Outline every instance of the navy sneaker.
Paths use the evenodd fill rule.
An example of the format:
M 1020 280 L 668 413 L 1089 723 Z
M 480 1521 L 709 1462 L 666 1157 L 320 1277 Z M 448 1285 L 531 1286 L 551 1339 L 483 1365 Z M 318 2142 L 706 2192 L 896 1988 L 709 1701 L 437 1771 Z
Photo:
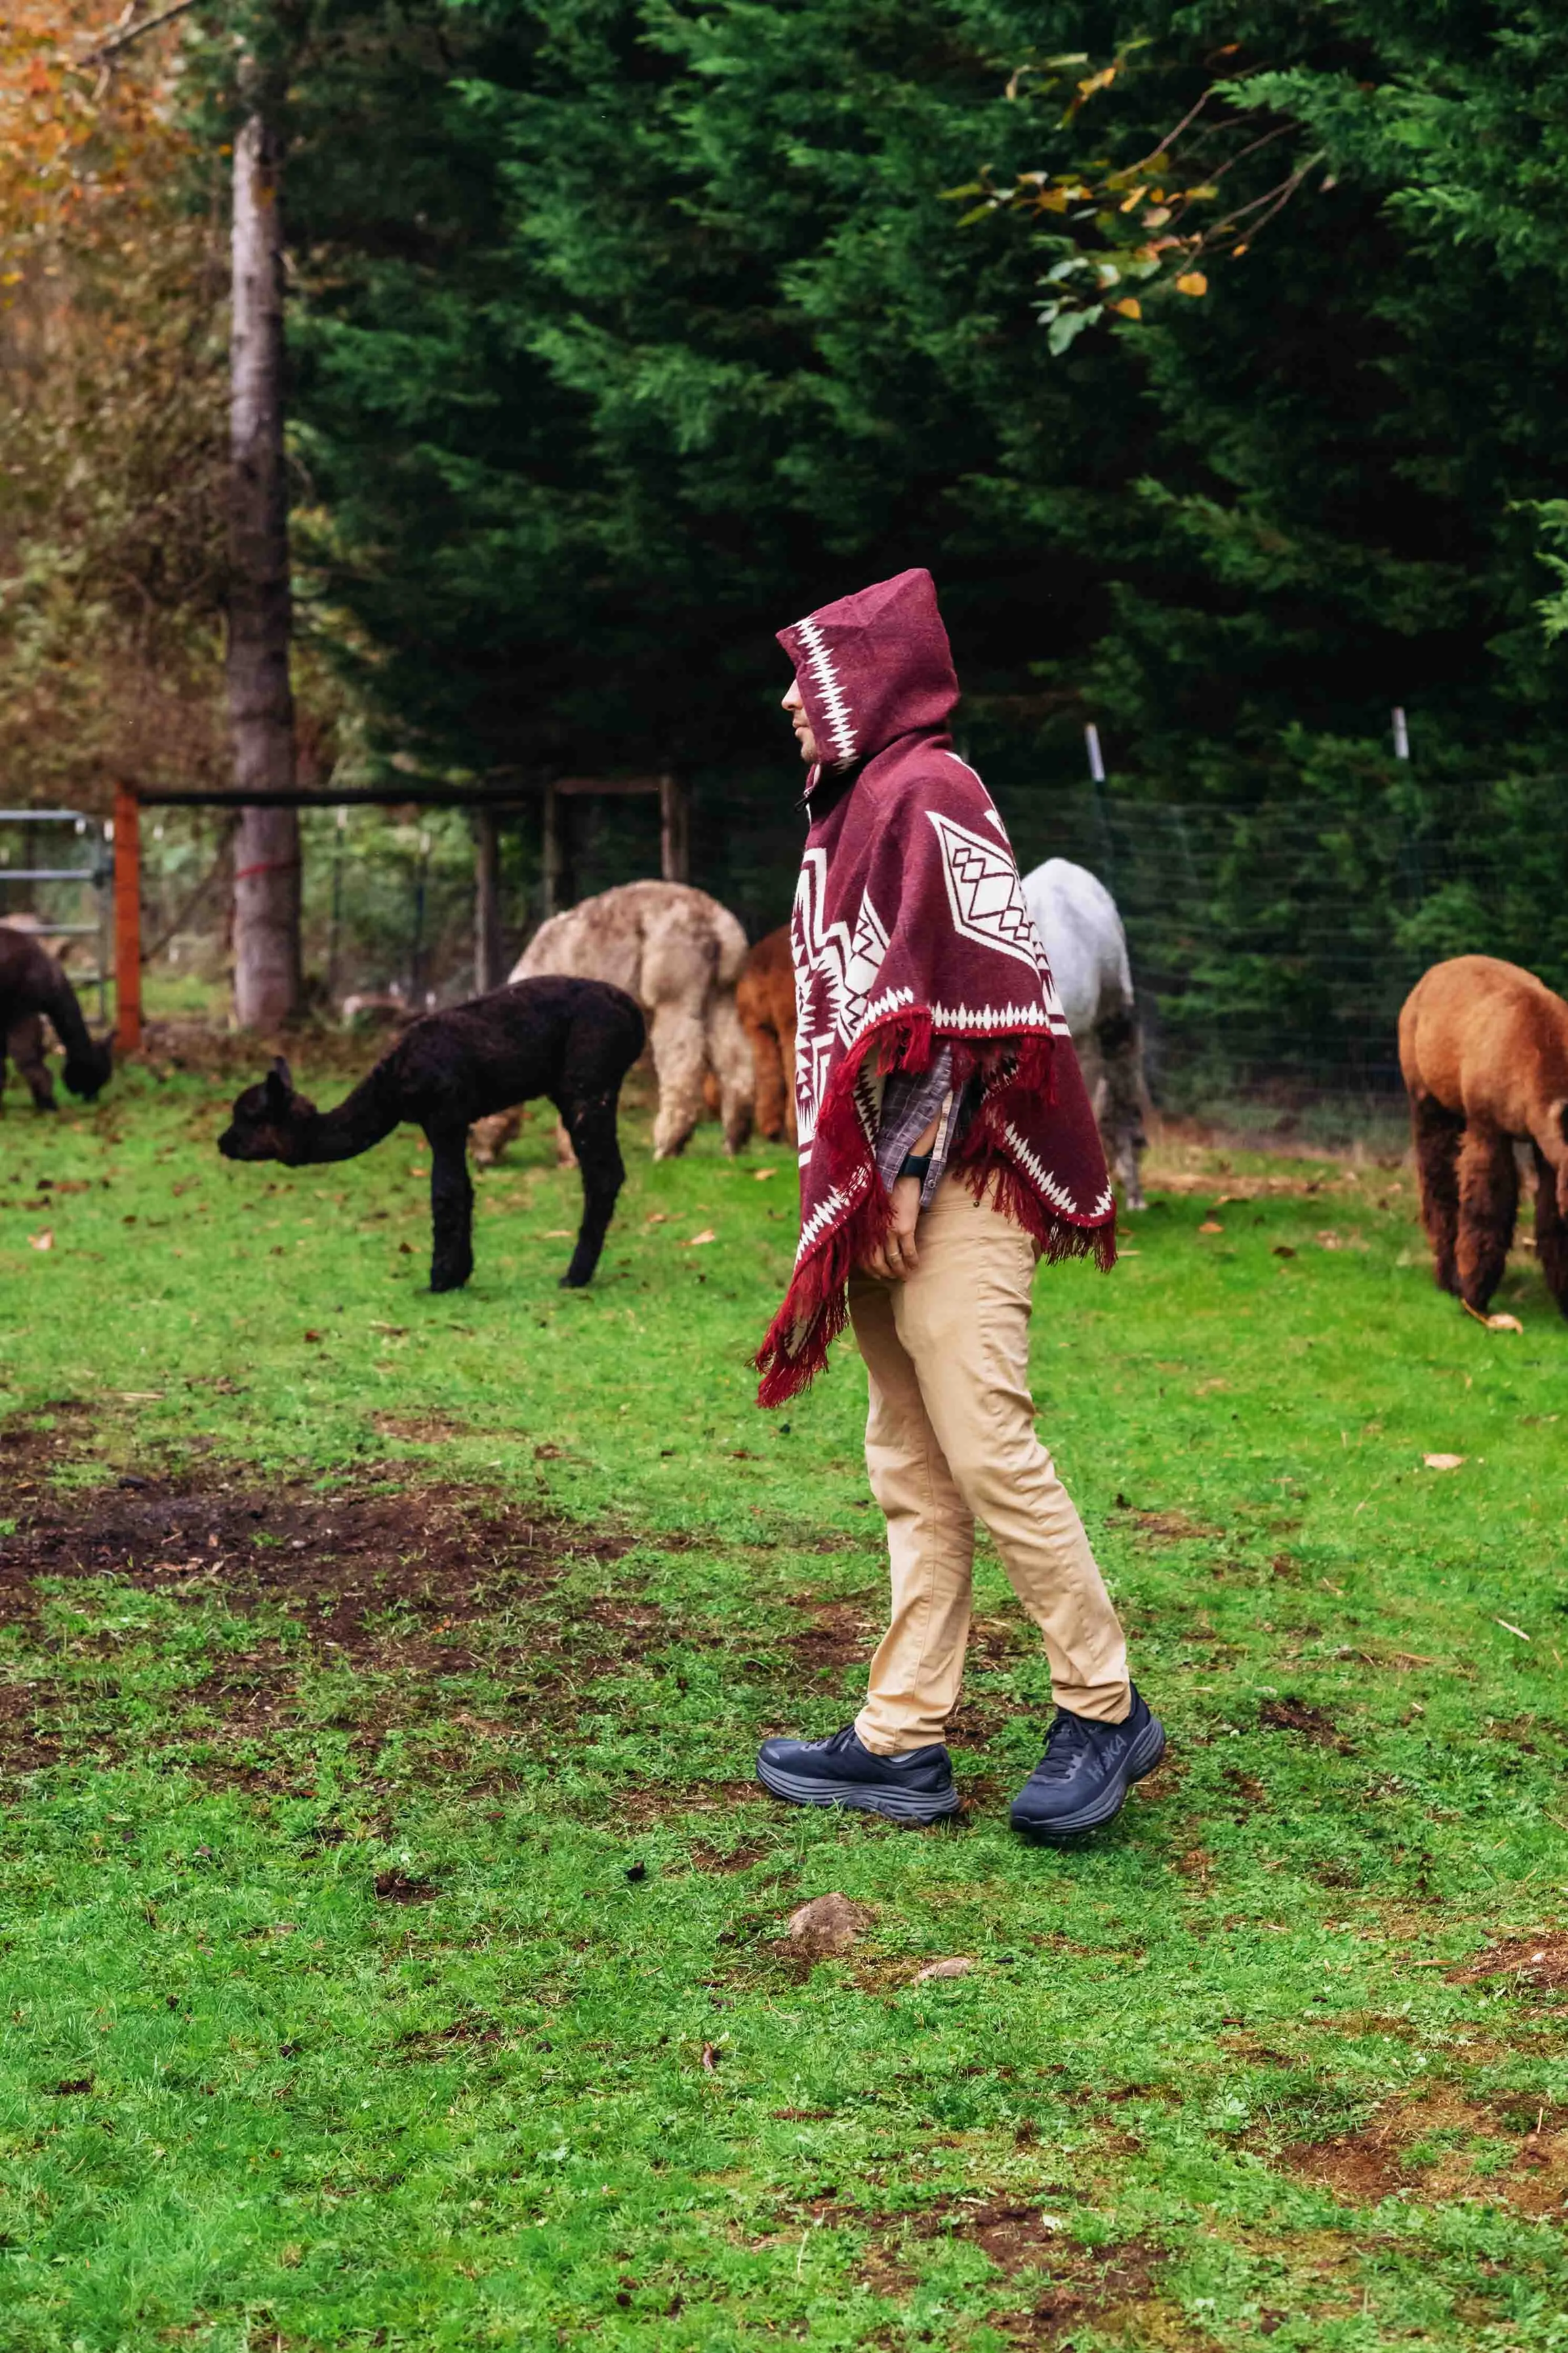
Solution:
M 1121 1724 L 1106 1724 L 1059 1708 L 1048 1734 L 1045 1754 L 1011 1808 L 1012 1825 L 1036 1841 L 1054 1843 L 1108 1824 L 1121 1810 L 1132 1783 L 1152 1772 L 1164 1756 L 1164 1729 L 1134 1688 L 1130 1714 Z
M 826 1739 L 811 1742 L 778 1736 L 763 1742 L 755 1765 L 759 1782 L 773 1794 L 794 1804 L 838 1805 L 873 1811 L 904 1823 L 931 1823 L 956 1813 L 962 1802 L 953 1783 L 948 1750 L 940 1743 L 895 1756 L 879 1756 L 862 1746 L 852 1725 Z

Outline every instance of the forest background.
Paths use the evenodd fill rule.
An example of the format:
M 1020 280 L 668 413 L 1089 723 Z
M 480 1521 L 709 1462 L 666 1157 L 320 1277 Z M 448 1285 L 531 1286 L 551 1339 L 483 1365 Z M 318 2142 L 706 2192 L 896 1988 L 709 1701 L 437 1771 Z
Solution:
M 508 781 L 675 768 L 695 793 L 694 878 L 739 907 L 755 934 L 784 913 L 801 831 L 773 631 L 816 603 L 913 563 L 935 572 L 966 689 L 961 741 L 996 790 L 1024 860 L 1083 845 L 1084 725 L 1099 727 L 1120 809 L 1145 809 L 1158 860 L 1173 807 L 1219 828 L 1185 908 L 1214 1001 L 1313 988 L 1312 940 L 1353 937 L 1389 972 L 1468 947 L 1510 955 L 1568 985 L 1563 776 L 1568 769 L 1568 491 L 1562 455 L 1568 265 L 1559 218 L 1568 146 L 1568 21 L 1518 0 L 1232 0 L 1228 5 L 619 0 L 206 0 L 168 12 L 23 0 L 0 33 L 0 798 L 102 810 L 113 776 L 223 784 L 227 210 L 240 58 L 261 58 L 279 93 L 288 262 L 289 405 L 300 770 L 311 781 L 424 780 Z M 587 887 L 651 870 L 648 812 L 622 802 L 581 846 Z M 357 879 L 384 892 L 394 934 L 417 827 L 363 830 Z M 517 921 L 525 921 L 538 847 L 524 818 L 508 845 Z M 462 870 L 462 820 L 446 820 L 435 853 Z M 1392 705 L 1407 711 L 1415 757 L 1393 757 Z

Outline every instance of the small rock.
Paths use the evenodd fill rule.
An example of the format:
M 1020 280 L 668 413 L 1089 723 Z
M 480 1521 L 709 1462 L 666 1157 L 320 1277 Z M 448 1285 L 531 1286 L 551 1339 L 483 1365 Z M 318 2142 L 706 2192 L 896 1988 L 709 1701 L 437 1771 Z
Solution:
M 811 1900 L 796 1909 L 790 1916 L 787 1926 L 788 1941 L 801 1950 L 823 1954 L 843 1952 L 853 1943 L 862 1923 L 861 1910 L 840 1893 L 834 1892 Z
M 932 1980 L 958 1978 L 969 1974 L 976 1965 L 971 1957 L 952 1957 L 940 1959 L 924 1966 L 916 1974 L 912 1982 L 918 1984 Z

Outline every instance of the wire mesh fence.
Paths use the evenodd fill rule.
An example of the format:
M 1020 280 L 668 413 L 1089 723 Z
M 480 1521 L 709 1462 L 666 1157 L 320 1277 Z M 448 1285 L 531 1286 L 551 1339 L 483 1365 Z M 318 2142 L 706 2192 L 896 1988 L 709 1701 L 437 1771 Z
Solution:
M 1025 871 L 1049 856 L 1067 857 L 1096 872 L 1115 896 L 1128 933 L 1154 1101 L 1166 1111 L 1322 1128 L 1386 1119 L 1400 1104 L 1396 1019 L 1405 994 L 1433 961 L 1469 951 L 1506 956 L 1568 992 L 1568 837 L 1562 782 L 1542 778 L 1365 793 L 1353 807 L 1268 805 L 1248 809 L 1153 802 L 1098 788 L 1069 793 L 1003 786 L 997 796 Z M 327 1011 L 359 991 L 390 991 L 412 1008 L 468 994 L 474 976 L 474 841 L 463 811 L 307 811 L 301 824 L 306 965 L 315 1002 Z M 805 819 L 797 806 L 710 793 L 698 796 L 693 879 L 736 908 L 754 939 L 788 915 Z M 226 965 L 227 818 L 201 815 L 159 827 L 147 860 L 148 933 L 164 961 L 220 981 Z M 580 813 L 574 880 L 581 896 L 658 871 L 657 813 L 636 802 L 611 802 Z M 542 909 L 538 819 L 519 810 L 501 828 L 502 916 L 508 961 L 530 937 Z
M 1126 927 L 1155 1100 L 1172 1111 L 1211 1112 L 1240 1103 L 1280 1112 L 1387 1112 L 1402 1096 L 1396 1036 L 1399 1008 L 1422 972 L 1442 956 L 1483 952 L 1525 965 L 1560 990 L 1568 985 L 1568 830 L 1555 816 L 1563 793 L 1553 780 L 1450 792 L 1443 810 L 1380 807 L 1351 815 L 1270 806 L 1244 810 L 1159 805 L 1093 790 L 1008 812 L 1023 865 L 1062 855 L 1094 871 L 1115 896 Z

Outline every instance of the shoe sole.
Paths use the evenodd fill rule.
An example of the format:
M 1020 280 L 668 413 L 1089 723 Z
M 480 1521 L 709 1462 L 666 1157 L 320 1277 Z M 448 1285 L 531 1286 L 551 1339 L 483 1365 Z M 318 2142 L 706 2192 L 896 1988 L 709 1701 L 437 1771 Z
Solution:
M 1132 1785 L 1153 1771 L 1164 1757 L 1166 1746 L 1164 1731 L 1159 1719 L 1153 1716 L 1134 1746 L 1122 1773 L 1093 1804 L 1073 1816 L 1061 1818 L 1046 1824 L 1019 1819 L 1016 1811 L 1011 1816 L 1012 1826 L 1035 1843 L 1052 1844 L 1066 1842 L 1102 1827 L 1120 1814 Z
M 897 1822 L 926 1825 L 951 1817 L 960 1810 L 962 1800 L 955 1788 L 942 1797 L 873 1788 L 864 1784 L 847 1783 L 826 1785 L 816 1778 L 790 1775 L 759 1763 L 756 1769 L 757 1781 L 771 1794 L 792 1804 L 847 1808 L 875 1812 Z

